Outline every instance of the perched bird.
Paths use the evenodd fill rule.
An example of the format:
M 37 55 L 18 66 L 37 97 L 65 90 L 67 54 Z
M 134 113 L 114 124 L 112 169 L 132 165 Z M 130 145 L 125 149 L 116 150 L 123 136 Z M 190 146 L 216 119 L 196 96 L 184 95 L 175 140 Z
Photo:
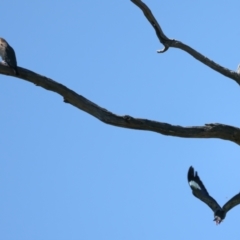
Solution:
M 6 40 L 2 38 L 0 38 L 0 56 L 1 56 L 4 63 L 14 70 L 15 74 L 18 75 L 19 75 L 18 73 L 17 66 L 17 62 L 14 49 L 10 46 Z
M 194 168 L 192 166 L 189 168 L 188 175 L 188 182 L 192 190 L 193 195 L 198 198 L 205 203 L 211 208 L 214 213 L 214 220 L 212 221 L 216 221 L 216 224 L 220 224 L 222 220 L 226 217 L 226 213 L 234 207 L 239 204 L 240 204 L 240 193 L 239 193 L 233 197 L 221 208 L 214 198 L 211 197 L 208 193 L 205 187 L 199 177 L 197 172 L 194 172 Z

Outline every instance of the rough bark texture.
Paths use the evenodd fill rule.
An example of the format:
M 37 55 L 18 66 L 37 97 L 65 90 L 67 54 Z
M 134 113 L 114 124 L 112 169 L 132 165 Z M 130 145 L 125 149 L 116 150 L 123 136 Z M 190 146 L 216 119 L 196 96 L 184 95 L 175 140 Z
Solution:
M 68 103 L 84 111 L 97 118 L 103 122 L 112 125 L 131 129 L 144 130 L 160 133 L 164 135 L 188 138 L 217 138 L 231 141 L 236 143 L 240 145 L 240 129 L 235 127 L 222 124 L 207 124 L 204 126 L 197 126 L 187 127 L 177 126 L 169 124 L 146 119 L 135 118 L 131 116 L 126 115 L 122 116 L 117 115 L 99 106 L 68 88 L 63 85 L 56 82 L 49 78 L 45 77 L 33 72 L 18 66 L 19 74 L 18 78 L 22 79 L 35 84 L 42 87 L 46 89 L 57 93 L 61 95 L 66 103 Z M 0 74 L 15 76 L 11 68 L 0 64 Z
M 49 78 L 40 75 L 24 68 L 18 67 L 19 76 L 15 76 L 12 69 L 0 63 L 0 73 L 6 75 L 10 75 L 27 81 L 59 94 L 63 97 L 65 103 L 68 103 L 80 109 L 97 118 L 103 122 L 112 125 L 132 129 L 152 131 L 158 133 L 169 136 L 172 136 L 188 138 L 217 138 L 231 141 L 240 145 L 240 129 L 235 127 L 217 123 L 207 124 L 203 126 L 192 126 L 188 127 L 176 126 L 169 124 L 146 119 L 135 118 L 127 115 L 121 116 L 115 114 L 101 107 L 87 99 L 61 84 L 58 83 Z M 221 66 L 199 53 L 190 47 L 176 40 L 167 38 L 148 7 L 140 0 L 130 0 L 142 10 L 144 14 L 155 30 L 160 42 L 164 45 L 164 49 L 157 52 L 162 53 L 167 51 L 169 47 L 179 48 L 187 52 L 195 58 L 220 73 L 234 80 L 240 85 L 240 75 Z

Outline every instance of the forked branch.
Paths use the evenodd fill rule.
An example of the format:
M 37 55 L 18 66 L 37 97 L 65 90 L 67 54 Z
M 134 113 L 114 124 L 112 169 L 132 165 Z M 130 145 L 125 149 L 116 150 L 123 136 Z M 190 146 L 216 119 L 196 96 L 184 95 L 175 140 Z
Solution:
M 170 47 L 178 48 L 188 53 L 195 58 L 204 64 L 216 71 L 231 79 L 235 81 L 240 85 L 240 75 L 234 71 L 232 71 L 216 63 L 187 45 L 177 40 L 173 39 L 169 39 L 163 32 L 159 24 L 146 4 L 144 3 L 140 0 L 131 0 L 132 2 L 142 10 L 145 16 L 150 23 L 152 25 L 156 32 L 156 34 L 160 42 L 164 45 L 164 49 L 156 51 L 159 53 L 162 53 L 168 50 L 169 46 Z

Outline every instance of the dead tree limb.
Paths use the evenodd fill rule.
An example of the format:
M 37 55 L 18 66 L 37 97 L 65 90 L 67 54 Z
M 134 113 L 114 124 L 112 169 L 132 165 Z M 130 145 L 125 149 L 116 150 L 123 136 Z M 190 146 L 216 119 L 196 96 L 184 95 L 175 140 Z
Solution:
M 181 137 L 186 138 L 217 138 L 234 142 L 240 146 L 240 129 L 235 127 L 222 124 L 207 124 L 204 126 L 198 126 L 184 127 L 150 120 L 146 119 L 135 118 L 128 115 L 120 116 L 113 113 L 101 107 L 87 99 L 61 84 L 58 83 L 49 78 L 45 77 L 33 72 L 23 68 L 18 67 L 19 74 L 18 78 L 25 80 L 32 83 L 45 89 L 57 93 L 62 96 L 65 102 L 70 104 L 76 107 L 81 110 L 86 112 L 94 117 L 107 124 L 125 128 L 150 131 L 158 133 L 169 136 Z M 0 64 L 0 74 L 15 76 L 13 72 L 9 67 Z
M 131 0 L 132 2 L 142 10 L 145 16 L 155 30 L 157 36 L 159 40 L 164 46 L 165 47 L 161 50 L 156 51 L 159 53 L 163 53 L 169 49 L 170 47 L 177 48 L 178 48 L 188 53 L 196 59 L 198 60 L 209 67 L 225 76 L 235 81 L 240 85 L 240 75 L 238 74 L 234 71 L 228 69 L 216 63 L 187 45 L 177 40 L 173 39 L 169 39 L 163 32 L 159 24 L 146 4 L 144 3 L 140 0 Z

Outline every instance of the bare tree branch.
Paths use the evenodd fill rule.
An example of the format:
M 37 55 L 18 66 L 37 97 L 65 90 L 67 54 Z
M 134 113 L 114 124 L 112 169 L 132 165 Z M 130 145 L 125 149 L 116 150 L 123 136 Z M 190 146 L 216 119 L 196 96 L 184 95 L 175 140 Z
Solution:
M 204 126 L 196 126 L 188 127 L 176 126 L 165 123 L 144 119 L 134 118 L 128 115 L 122 116 L 117 115 L 99 106 L 61 84 L 58 83 L 49 78 L 45 77 L 23 68 L 18 67 L 19 74 L 18 78 L 31 82 L 46 89 L 57 93 L 63 97 L 64 101 L 82 110 L 95 117 L 104 123 L 112 125 L 131 129 L 144 130 L 156 132 L 164 135 L 188 138 L 217 138 L 234 142 L 240 146 L 240 129 L 235 127 L 222 124 L 207 124 Z M 240 85 L 240 75 L 221 66 L 212 61 L 188 46 L 178 41 L 166 37 L 157 21 L 148 7 L 140 0 L 130 0 L 142 10 L 144 14 L 155 30 L 160 41 L 164 46 L 163 50 L 157 51 L 162 53 L 168 50 L 169 47 L 175 47 L 184 50 L 197 59 L 213 69 L 234 80 Z M 0 64 L 0 73 L 7 75 L 15 76 L 11 68 L 4 65 Z
M 204 126 L 196 126 L 188 127 L 176 126 L 165 123 L 144 119 L 136 118 L 127 115 L 121 116 L 117 115 L 99 106 L 61 84 L 58 83 L 49 78 L 45 77 L 23 68 L 18 67 L 19 74 L 18 78 L 22 79 L 35 84 L 53 92 L 57 93 L 62 96 L 65 102 L 71 104 L 79 109 L 84 111 L 103 122 L 112 125 L 125 128 L 140 130 L 144 130 L 156 132 L 164 135 L 188 138 L 217 138 L 234 142 L 240 146 L 240 129 L 235 127 L 222 124 L 207 124 Z M 0 74 L 15 76 L 11 68 L 0 64 Z
M 145 16 L 150 23 L 152 25 L 156 32 L 156 34 L 160 42 L 164 45 L 164 49 L 156 51 L 159 53 L 162 53 L 168 50 L 169 47 L 179 48 L 188 53 L 195 58 L 209 67 L 218 72 L 231 79 L 235 81 L 240 85 L 240 75 L 234 71 L 228 70 L 230 69 L 225 68 L 206 57 L 189 46 L 177 40 L 173 39 L 169 39 L 163 32 L 159 24 L 146 4 L 144 3 L 140 0 L 131 0 L 132 2 L 142 10 Z

